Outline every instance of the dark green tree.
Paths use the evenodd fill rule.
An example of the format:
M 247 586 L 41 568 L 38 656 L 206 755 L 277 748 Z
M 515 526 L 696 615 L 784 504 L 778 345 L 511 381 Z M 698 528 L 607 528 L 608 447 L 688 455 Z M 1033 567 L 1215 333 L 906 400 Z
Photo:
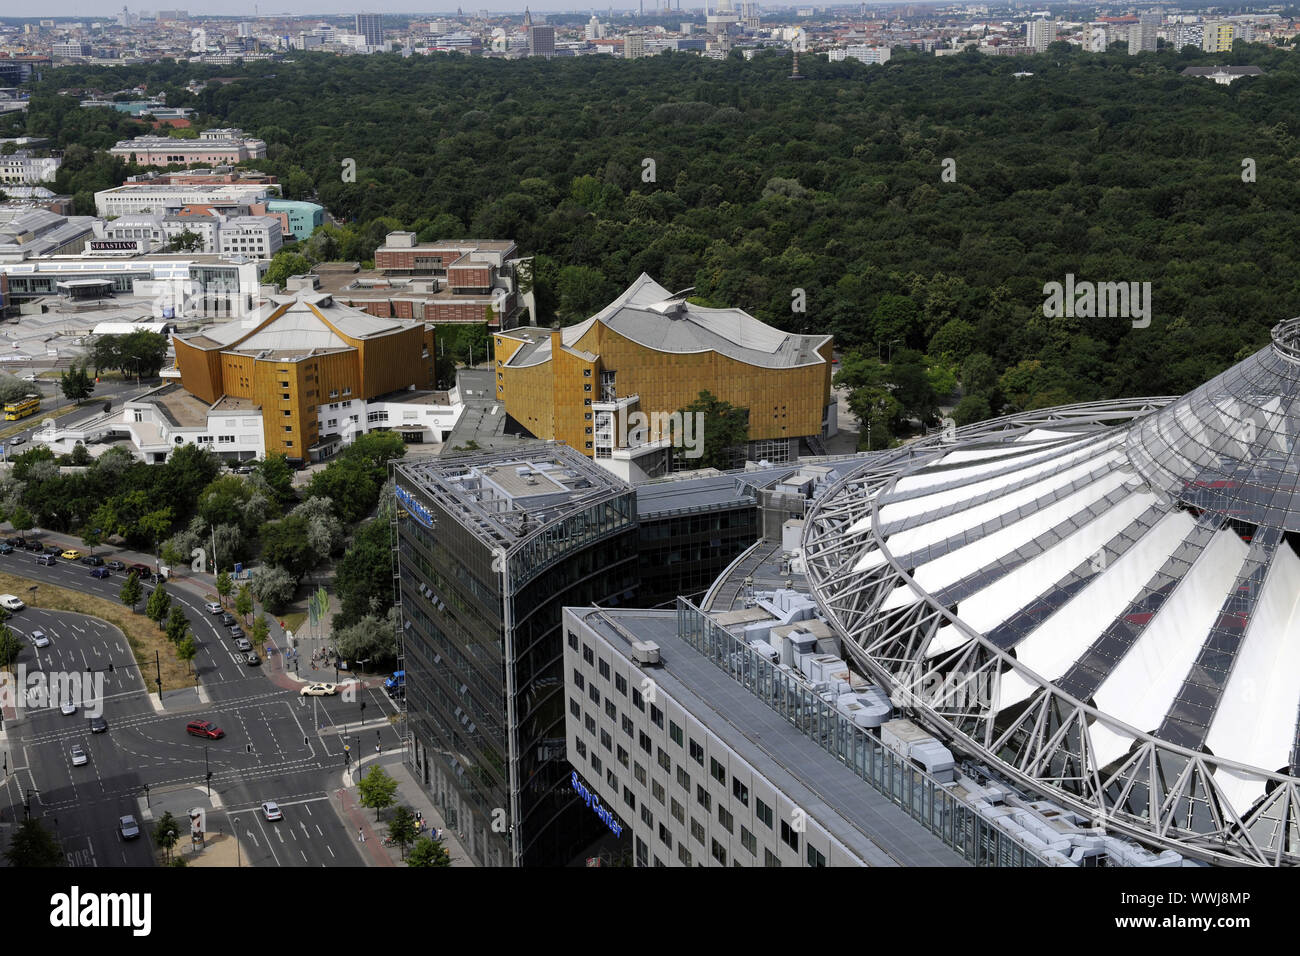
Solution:
M 20 822 L 11 839 L 9 847 L 5 854 L 10 866 L 17 868 L 40 868 L 61 867 L 67 865 L 67 860 L 61 845 L 55 836 L 46 829 L 39 819 L 31 818 Z
M 440 840 L 436 840 L 426 835 L 418 838 L 415 842 L 406 861 L 409 867 L 449 867 L 452 859 Z
M 146 605 L 146 616 L 159 625 L 160 629 L 163 628 L 163 623 L 169 612 L 171 604 L 170 596 L 166 592 L 163 585 L 159 583 L 153 590 Z
M 725 470 L 736 466 L 738 461 L 743 461 L 745 447 L 748 441 L 748 409 L 731 405 L 706 390 L 700 392 L 698 397 L 680 411 L 684 434 L 673 436 L 674 452 L 678 468 L 716 468 Z
M 135 607 L 141 600 L 143 593 L 143 588 L 136 572 L 131 572 L 120 589 L 120 599 L 123 604 L 130 607 L 135 613 Z

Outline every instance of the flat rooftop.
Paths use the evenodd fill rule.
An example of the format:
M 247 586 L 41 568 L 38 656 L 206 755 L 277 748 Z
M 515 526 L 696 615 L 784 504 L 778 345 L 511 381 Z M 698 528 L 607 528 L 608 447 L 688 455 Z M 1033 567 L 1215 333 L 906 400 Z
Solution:
M 360 301 L 402 299 L 422 300 L 441 299 L 453 300 L 464 299 L 478 299 L 490 303 L 493 293 L 455 293 L 451 291 L 444 276 L 389 276 L 377 270 L 361 270 L 357 263 L 320 263 L 311 270 L 319 280 L 319 291 L 329 293 L 343 300 L 351 299 Z
M 499 451 L 445 458 L 434 458 L 395 465 L 400 482 L 418 489 L 443 506 L 489 546 L 510 548 L 551 521 L 578 508 L 630 490 L 619 478 L 565 446 L 538 443 L 519 452 Z
M 969 866 L 963 859 L 788 722 L 679 637 L 677 611 L 571 609 L 631 662 L 629 637 L 658 644 L 661 650 L 661 666 L 645 669 L 662 688 L 798 806 L 804 809 L 826 830 L 871 866 Z
M 173 382 L 165 385 L 154 391 L 141 396 L 133 401 L 152 404 L 158 407 L 164 418 L 174 427 L 206 427 L 208 419 L 209 405 L 184 389 L 180 383 Z

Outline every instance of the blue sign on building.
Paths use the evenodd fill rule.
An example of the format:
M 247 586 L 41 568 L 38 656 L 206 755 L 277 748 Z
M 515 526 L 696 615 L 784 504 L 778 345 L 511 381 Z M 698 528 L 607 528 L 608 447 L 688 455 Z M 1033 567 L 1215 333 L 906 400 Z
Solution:
M 600 803 L 598 797 L 587 789 L 580 781 L 575 770 L 571 774 L 571 782 L 576 792 L 613 833 L 616 837 L 620 837 L 623 828 L 611 812 L 604 808 Z
M 434 530 L 435 520 L 433 514 L 420 502 L 406 490 L 398 486 L 395 490 L 397 501 L 413 518 L 430 530 Z

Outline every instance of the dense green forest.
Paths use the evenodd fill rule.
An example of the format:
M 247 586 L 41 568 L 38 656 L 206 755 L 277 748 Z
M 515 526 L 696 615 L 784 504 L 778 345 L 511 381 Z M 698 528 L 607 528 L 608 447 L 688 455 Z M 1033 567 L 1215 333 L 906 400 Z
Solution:
M 1295 252 L 1300 235 L 1300 161 L 1293 126 L 1300 111 L 1300 62 L 1292 51 L 1240 44 L 1230 60 L 1193 51 L 1091 55 L 1058 43 L 1045 55 L 1004 59 L 969 53 L 939 59 L 900 52 L 884 68 L 805 57 L 803 82 L 789 81 L 790 59 L 770 53 L 718 62 L 674 53 L 628 62 L 606 58 L 500 61 L 451 55 L 430 57 L 294 55 L 293 61 L 222 68 L 169 64 L 114 69 L 74 68 L 51 71 L 32 102 L 27 130 L 100 149 L 130 123 L 81 117 L 56 90 L 68 86 L 114 89 L 144 81 L 212 125 L 236 125 L 268 140 L 268 160 L 253 164 L 278 174 L 290 198 L 316 198 L 348 224 L 324 229 L 295 251 L 311 260 L 338 257 L 367 260 L 386 230 L 398 224 L 432 237 L 514 238 L 535 260 L 540 321 L 583 319 L 643 271 L 674 290 L 694 286 L 700 301 L 739 306 L 791 332 L 832 332 L 843 349 L 861 351 L 843 373 L 886 434 L 953 401 L 949 388 L 959 379 L 968 397 L 960 419 L 1063 402 L 1188 390 L 1267 341 L 1268 327 L 1298 312 Z M 1069 274 L 1081 280 L 1152 283 L 1152 321 L 1145 329 L 1119 318 L 1043 318 L 1044 286 Z M 1184 66 L 1254 62 L 1268 74 L 1223 86 L 1178 75 Z M 82 191 L 112 171 L 90 150 L 63 185 Z M 189 95 L 182 84 L 217 73 L 242 78 Z M 343 160 L 356 160 L 356 182 L 343 182 Z M 1256 182 L 1242 181 L 1245 159 L 1254 160 Z M 955 162 L 955 182 L 941 179 L 946 158 Z M 807 311 L 791 310 L 802 289 Z

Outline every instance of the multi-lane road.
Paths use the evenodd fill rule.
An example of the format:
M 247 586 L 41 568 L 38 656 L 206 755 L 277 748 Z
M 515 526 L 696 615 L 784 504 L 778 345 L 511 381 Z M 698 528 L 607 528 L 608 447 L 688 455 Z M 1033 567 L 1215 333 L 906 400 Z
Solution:
M 57 704 L 25 709 L 19 720 L 7 722 L 3 809 L 6 822 L 22 816 L 25 806 L 55 829 L 73 866 L 150 865 L 153 808 L 178 800 L 206 807 L 208 831 L 239 832 L 244 865 L 363 865 L 352 828 L 339 813 L 338 791 L 345 765 L 344 745 L 352 757 L 379 744 L 388 750 L 401 742 L 386 718 L 395 709 L 380 689 L 361 690 L 370 720 L 363 724 L 358 699 L 300 697 L 297 685 L 269 667 L 244 664 L 220 618 L 206 612 L 202 598 L 185 589 L 171 586 L 167 591 L 186 614 L 200 649 L 194 663 L 202 689 L 165 694 L 161 711 L 155 702 L 152 669 L 142 660 L 143 675 L 135 666 L 125 639 L 115 627 L 93 618 L 31 606 L 14 614 L 7 624 L 26 639 L 37 628 L 50 638 L 48 647 L 27 646 L 17 660 L 31 671 L 90 671 L 103 678 L 103 714 L 109 730 L 92 734 L 85 712 L 65 716 Z M 0 569 L 117 601 L 123 575 L 96 580 L 79 561 L 40 566 L 29 552 L 0 555 Z M 219 741 L 189 736 L 185 724 L 200 719 L 218 724 L 226 733 Z M 124 842 L 118 832 L 118 818 L 130 812 L 142 822 L 143 838 Z M 284 819 L 263 820 L 261 802 L 279 802 Z M 79 743 L 90 757 L 85 765 L 73 766 L 70 750 Z M 212 800 L 205 798 L 209 771 Z

